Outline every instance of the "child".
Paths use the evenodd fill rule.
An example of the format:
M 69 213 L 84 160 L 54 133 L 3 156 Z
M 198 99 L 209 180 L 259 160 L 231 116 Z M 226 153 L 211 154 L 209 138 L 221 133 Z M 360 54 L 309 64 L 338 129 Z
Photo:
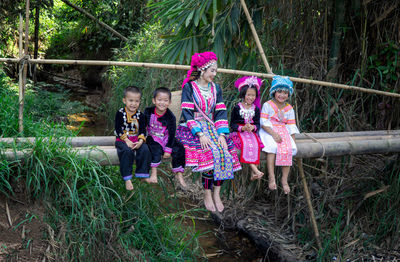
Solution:
M 161 87 L 154 90 L 152 102 L 153 102 L 154 106 L 146 108 L 144 112 L 145 116 L 148 135 L 146 143 L 149 147 L 152 156 L 151 165 L 151 177 L 145 180 L 150 183 L 157 183 L 157 168 L 161 162 L 161 158 L 168 158 L 172 156 L 172 170 L 176 175 L 179 182 L 183 188 L 186 188 L 186 184 L 183 178 L 183 174 L 185 165 L 185 150 L 182 144 L 175 138 L 176 126 L 176 119 L 173 113 L 168 108 L 171 102 L 171 93 L 169 89 L 165 87 Z
M 294 111 L 292 106 L 286 102 L 293 93 L 293 84 L 289 77 L 274 76 L 271 86 L 270 93 L 270 98 L 273 98 L 263 104 L 261 115 L 261 124 L 262 128 L 259 133 L 261 139 L 264 146 L 263 151 L 267 152 L 267 161 L 269 180 L 269 190 L 277 190 L 274 172 L 274 166 L 282 166 L 282 177 L 281 182 L 285 194 L 287 194 L 291 191 L 287 181 L 293 156 L 297 153 L 297 148 L 294 139 L 295 139 L 294 134 L 299 133 L 299 131 L 296 125 Z
M 136 166 L 135 175 L 136 177 L 145 178 L 149 177 L 149 173 L 151 157 L 148 147 L 145 143 L 146 141 L 145 119 L 144 115 L 139 111 L 139 107 L 141 99 L 141 93 L 140 89 L 134 86 L 129 86 L 124 91 L 124 95 L 123 102 L 126 106 L 117 111 L 115 119 L 115 130 L 116 140 L 115 145 L 117 149 L 117 152 L 120 163 L 120 171 L 122 176 L 125 181 L 125 186 L 127 190 L 133 190 L 133 186 L 131 181 L 132 175 L 133 163 L 136 157 Z
M 259 91 L 262 84 L 262 80 L 254 76 L 247 76 L 240 78 L 235 82 L 235 86 L 240 92 L 239 97 L 243 100 L 237 104 L 233 109 L 231 116 L 230 127 L 232 132 L 231 137 L 237 148 L 241 152 L 240 163 L 249 163 L 252 171 L 251 180 L 259 179 L 265 174 L 257 168 L 260 158 L 260 151 L 263 146 L 258 136 L 258 132 L 260 128 L 260 110 Z

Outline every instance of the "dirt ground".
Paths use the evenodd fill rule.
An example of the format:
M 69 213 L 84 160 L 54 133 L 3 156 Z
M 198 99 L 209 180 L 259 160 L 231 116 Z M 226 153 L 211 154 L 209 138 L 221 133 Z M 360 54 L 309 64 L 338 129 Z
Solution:
M 0 196 L 0 261 L 43 261 L 48 244 L 46 238 L 49 226 L 43 221 L 44 213 L 44 207 L 36 203 L 29 203 L 16 199 L 11 199 L 4 196 Z

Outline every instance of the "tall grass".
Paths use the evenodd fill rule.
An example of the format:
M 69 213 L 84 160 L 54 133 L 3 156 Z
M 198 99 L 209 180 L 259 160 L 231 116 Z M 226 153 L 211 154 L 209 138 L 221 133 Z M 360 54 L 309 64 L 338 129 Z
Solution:
M 174 214 L 166 216 L 170 211 L 162 202 L 166 196 L 153 190 L 149 185 L 141 183 L 136 180 L 134 193 L 130 196 L 125 190 L 117 167 L 102 167 L 96 162 L 78 157 L 71 147 L 58 141 L 60 136 L 73 135 L 58 118 L 64 112 L 71 112 L 61 98 L 50 94 L 46 94 L 48 101 L 39 105 L 38 100 L 42 90 L 27 92 L 27 112 L 32 112 L 25 117 L 25 135 L 40 136 L 32 146 L 34 152 L 23 162 L 9 162 L 0 154 L 0 193 L 9 196 L 14 194 L 13 187 L 22 184 L 29 199 L 43 202 L 47 208 L 46 221 L 55 232 L 58 249 L 55 260 L 78 261 L 142 261 L 146 260 L 157 261 L 193 261 L 199 258 L 202 251 L 198 244 L 196 235 L 187 225 L 183 231 L 183 220 L 178 220 Z M 0 78 L 0 100 L 3 107 L 0 114 L 3 137 L 20 135 L 14 118 L 17 104 L 15 84 L 3 74 Z M 20 145 L 13 145 L 7 149 L 20 150 Z M 0 152 L 5 149 L 6 145 L 0 145 Z M 46 141 L 44 136 L 49 137 Z

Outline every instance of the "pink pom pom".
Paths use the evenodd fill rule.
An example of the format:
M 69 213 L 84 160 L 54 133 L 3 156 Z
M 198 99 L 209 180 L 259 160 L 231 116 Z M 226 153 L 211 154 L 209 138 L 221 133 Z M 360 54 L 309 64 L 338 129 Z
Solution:
M 214 53 L 210 51 L 206 51 L 208 52 L 199 53 L 195 53 L 191 58 L 191 69 L 187 72 L 187 76 L 183 82 L 182 87 L 188 82 L 189 82 L 191 74 L 194 70 L 203 70 L 213 63 L 217 61 L 218 59 L 215 53 Z

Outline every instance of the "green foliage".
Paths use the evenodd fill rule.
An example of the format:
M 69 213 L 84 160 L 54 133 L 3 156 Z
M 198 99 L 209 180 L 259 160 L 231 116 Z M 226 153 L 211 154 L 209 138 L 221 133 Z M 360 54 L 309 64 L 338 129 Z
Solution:
M 383 91 L 395 92 L 399 92 L 399 87 L 396 88 L 396 83 L 400 77 L 400 56 L 399 58 L 400 51 L 400 47 L 396 44 L 392 42 L 382 44 L 382 45 L 377 48 L 377 53 L 369 57 L 369 65 L 368 69 L 372 71 L 376 71 L 379 73 L 377 75 L 374 73 L 371 74 L 374 80 L 373 82 L 383 87 Z
M 191 230 L 181 230 L 183 221 L 177 220 L 177 215 L 164 215 L 169 211 L 166 205 L 161 204 L 161 194 L 155 194 L 153 189 L 149 185 L 134 181 L 135 191 L 131 196 L 126 191 L 119 175 L 117 167 L 102 167 L 96 162 L 78 157 L 69 146 L 56 141 L 55 137 L 50 137 L 50 141 L 38 139 L 34 145 L 33 154 L 26 160 L 24 165 L 15 165 L 1 159 L 0 166 L 3 180 L 0 184 L 0 192 L 9 194 L 11 190 L 9 184 L 15 181 L 26 184 L 26 189 L 34 199 L 44 199 L 48 204 L 48 222 L 57 233 L 61 231 L 65 240 L 59 243 L 60 247 L 57 259 L 70 260 L 85 260 L 90 256 L 92 260 L 101 261 L 128 260 L 144 258 L 152 260 L 166 261 L 179 260 L 183 261 L 194 260 L 201 251 Z M 185 212 L 179 216 L 186 216 Z
M 39 82 L 37 85 L 27 84 L 24 105 L 24 136 L 37 136 L 60 135 L 70 136 L 73 133 L 65 128 L 65 121 L 68 115 L 82 111 L 86 108 L 79 102 L 72 102 L 68 100 L 70 96 L 68 92 L 61 89 L 57 90 L 57 93 L 43 90 L 44 87 L 50 87 L 47 85 Z M 18 101 L 18 86 L 14 83 L 0 70 L 0 102 L 2 105 L 2 109 L 0 112 L 0 136 L 9 137 L 20 135 L 18 132 L 18 118 L 19 112 Z
M 145 259 L 163 261 L 179 260 L 184 261 L 192 261 L 199 257 L 201 252 L 196 236 L 190 227 L 184 227 L 182 218 L 188 211 L 170 214 L 170 206 L 161 203 L 169 200 L 169 196 L 154 192 L 151 186 L 135 181 L 135 190 L 133 195 L 128 195 L 121 180 L 117 167 L 102 167 L 96 162 L 79 157 L 71 147 L 62 142 L 61 136 L 73 136 L 62 123 L 51 122 L 57 117 L 59 118 L 80 109 L 77 103 L 66 102 L 69 94 L 64 91 L 53 93 L 28 85 L 26 104 L 25 131 L 26 136 L 44 136 L 28 148 L 33 152 L 23 163 L 7 161 L 2 153 L 4 149 L 21 150 L 27 146 L 17 145 L 8 146 L 0 145 L 0 193 L 8 196 L 14 194 L 13 188 L 17 185 L 22 185 L 31 197 L 36 200 L 44 200 L 48 209 L 47 221 L 56 232 L 62 232 L 62 239 L 56 239 L 60 248 L 57 256 L 57 260 L 81 260 L 110 261 L 121 260 L 128 261 Z M 0 102 L 3 108 L 0 112 L 1 136 L 18 136 L 17 86 L 0 70 Z
M 196 0 L 187 0 L 183 1 L 177 0 L 170 0 L 166 1 L 150 1 L 149 6 L 156 18 L 160 20 L 166 27 L 164 32 L 169 33 L 164 37 L 169 41 L 165 48 L 167 50 L 163 61 L 170 62 L 178 61 L 181 63 L 185 62 L 189 63 L 193 53 L 208 50 L 212 50 L 218 55 L 221 66 L 229 65 L 232 68 L 236 68 L 239 61 L 246 65 L 255 58 L 253 53 L 256 52 L 255 44 L 249 41 L 252 37 L 247 21 L 241 11 L 240 1 L 220 0 L 208 0 L 204 1 Z M 262 27 L 262 13 L 260 1 L 247 1 L 252 14 L 254 23 L 257 28 Z
M 174 90 L 179 90 L 184 73 L 179 71 L 173 71 L 162 69 L 153 69 L 137 67 L 111 67 L 106 75 L 110 79 L 112 87 L 112 95 L 105 109 L 107 117 L 110 121 L 114 120 L 115 113 L 122 105 L 123 90 L 130 85 L 135 85 L 141 88 L 143 95 L 141 104 L 141 108 L 151 105 L 151 101 L 153 90 L 160 86 L 164 86 Z M 129 40 L 129 41 L 123 48 L 114 50 L 114 56 L 113 60 L 121 61 L 150 62 L 159 62 L 159 58 L 162 57 L 161 48 L 165 42 L 158 37 L 162 27 L 159 23 L 144 25 L 142 30 Z

